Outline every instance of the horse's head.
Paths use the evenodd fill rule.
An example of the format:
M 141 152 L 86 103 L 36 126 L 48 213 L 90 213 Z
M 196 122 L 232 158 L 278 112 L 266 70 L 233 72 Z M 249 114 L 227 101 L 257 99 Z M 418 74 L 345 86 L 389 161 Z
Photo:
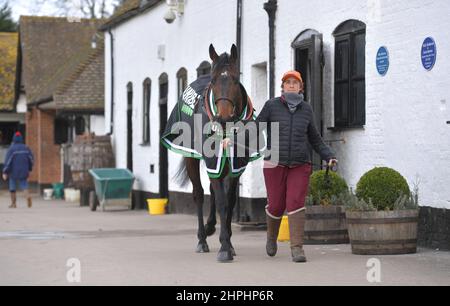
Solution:
M 211 88 L 214 98 L 214 102 L 217 109 L 217 115 L 214 119 L 222 123 L 229 121 L 232 121 L 241 114 L 243 106 L 242 105 L 242 98 L 239 77 L 239 72 L 237 66 L 238 57 L 237 48 L 233 43 L 230 54 L 224 53 L 219 56 L 216 52 L 212 44 L 211 44 L 209 48 L 210 57 L 212 61 L 211 82 Z

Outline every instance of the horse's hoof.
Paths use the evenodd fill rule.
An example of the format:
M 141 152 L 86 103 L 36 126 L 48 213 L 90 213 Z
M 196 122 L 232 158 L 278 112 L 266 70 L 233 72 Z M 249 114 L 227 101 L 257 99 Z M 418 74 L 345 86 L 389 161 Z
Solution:
M 215 233 L 216 229 L 215 226 L 211 226 L 207 224 L 205 227 L 205 232 L 207 236 L 211 236 Z
M 208 243 L 199 243 L 196 250 L 196 253 L 209 253 L 209 248 L 207 244 Z
M 235 251 L 234 247 L 231 247 L 231 252 L 233 257 L 236 256 L 237 256 Z
M 219 251 L 217 258 L 218 262 L 220 262 L 224 263 L 233 261 L 233 256 L 231 251 L 221 251 L 220 253 Z

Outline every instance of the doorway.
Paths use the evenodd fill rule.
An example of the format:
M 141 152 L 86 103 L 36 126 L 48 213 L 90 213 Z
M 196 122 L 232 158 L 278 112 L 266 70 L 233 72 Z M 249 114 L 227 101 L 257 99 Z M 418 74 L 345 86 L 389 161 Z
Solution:
M 291 45 L 294 50 L 294 69 L 301 73 L 304 83 L 304 95 L 305 101 L 309 103 L 313 109 L 316 126 L 321 136 L 323 136 L 322 102 L 323 94 L 323 68 L 324 64 L 323 55 L 323 43 L 322 34 L 310 29 L 300 33 Z M 321 167 L 321 157 L 311 149 L 313 166 L 313 170 L 319 170 Z

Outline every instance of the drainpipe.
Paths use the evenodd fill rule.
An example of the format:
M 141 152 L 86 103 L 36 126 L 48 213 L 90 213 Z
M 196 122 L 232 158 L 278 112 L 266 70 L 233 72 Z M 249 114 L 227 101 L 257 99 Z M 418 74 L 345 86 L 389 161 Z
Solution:
M 270 99 L 274 98 L 275 94 L 275 21 L 277 6 L 277 0 L 268 0 L 268 2 L 264 3 L 264 9 L 268 13 L 269 21 L 269 95 Z
M 111 85 L 111 100 L 110 109 L 111 113 L 110 118 L 110 131 L 108 134 L 110 137 L 113 133 L 114 127 L 114 109 L 115 103 L 114 98 L 114 80 L 115 82 L 114 75 L 114 37 L 112 32 L 109 28 L 108 32 L 110 36 L 110 51 L 111 71 L 111 81 L 110 79 Z
M 237 0 L 236 25 L 236 42 L 238 53 L 238 58 L 237 67 L 239 75 L 239 80 L 241 80 L 241 76 L 242 72 L 241 71 L 242 39 L 242 7 L 243 5 L 242 0 Z M 240 218 L 241 205 L 240 198 L 240 191 L 242 183 L 240 182 L 240 178 L 236 189 L 236 206 L 235 221 L 239 223 L 241 221 Z
M 238 61 L 237 66 L 239 74 L 239 79 L 241 76 L 241 62 L 242 46 L 241 48 L 242 42 L 242 0 L 237 0 L 237 9 L 236 30 L 236 43 L 238 51 Z

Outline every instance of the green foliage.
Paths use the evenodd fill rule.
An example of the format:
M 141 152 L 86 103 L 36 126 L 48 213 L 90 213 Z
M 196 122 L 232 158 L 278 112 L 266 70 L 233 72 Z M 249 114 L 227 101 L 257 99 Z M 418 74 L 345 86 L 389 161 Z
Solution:
M 313 198 L 312 195 L 308 194 L 305 200 L 305 206 L 313 206 L 314 204 Z
M 410 191 L 407 182 L 401 174 L 391 168 L 383 167 L 377 167 L 365 173 L 361 178 L 357 184 L 356 195 L 359 199 L 363 200 L 367 203 L 371 201 L 376 209 L 380 211 L 385 210 L 392 210 L 397 200 L 403 196 L 410 198 Z M 398 200 L 400 201 L 397 205 L 406 203 L 406 201 Z
M 339 196 L 343 193 L 348 192 L 348 188 L 347 184 L 343 178 L 342 178 L 336 173 L 332 171 L 329 171 L 328 176 L 328 182 L 326 176 L 326 170 L 320 170 L 313 173 L 310 178 L 309 193 L 307 200 L 307 205 L 335 205 L 338 201 Z
M 16 22 L 12 19 L 12 13 L 11 9 L 8 4 L 9 3 L 5 3 L 4 5 L 0 7 L 0 32 L 16 32 L 17 30 L 17 26 Z
M 360 199 L 354 194 L 352 190 L 349 190 L 351 191 L 342 195 L 345 208 L 346 211 L 376 211 L 376 209 L 371 200 L 370 199 L 367 203 L 364 199 Z
M 419 194 L 418 182 L 414 182 L 414 189 L 412 193 L 408 196 L 409 195 L 403 195 L 403 194 L 398 198 L 394 204 L 394 210 L 401 210 L 418 209 L 419 206 L 418 201 L 418 192 Z
M 418 207 L 417 198 L 411 194 L 410 196 L 405 195 L 401 195 L 395 202 L 393 206 L 393 210 L 400 210 L 417 209 Z

